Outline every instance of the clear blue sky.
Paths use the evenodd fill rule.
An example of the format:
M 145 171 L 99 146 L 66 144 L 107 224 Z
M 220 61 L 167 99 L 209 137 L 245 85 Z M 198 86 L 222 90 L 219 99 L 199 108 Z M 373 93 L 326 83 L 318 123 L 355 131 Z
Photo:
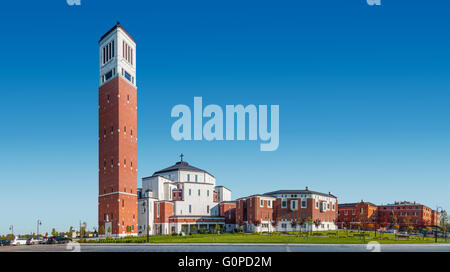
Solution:
M 97 224 L 98 96 L 98 39 L 119 20 L 137 41 L 138 119 L 138 180 L 174 163 L 182 151 L 187 161 L 214 174 L 218 183 L 233 189 L 233 198 L 280 189 L 302 189 L 306 186 L 321 192 L 332 191 L 342 203 L 364 200 L 379 203 L 407 200 L 417 201 L 434 208 L 438 205 L 450 209 L 450 22 L 448 1 L 382 0 L 382 7 L 369 7 L 365 0 L 267 1 L 83 1 L 80 7 L 69 7 L 64 0 L 54 1 L 6 1 L 0 9 L 1 38 L 0 161 L 0 234 L 7 234 L 9 225 L 13 224 L 16 232 L 34 232 L 38 218 L 44 222 L 42 229 L 65 231 L 71 226 L 77 227 L 79 220 L 87 221 L 89 229 Z M 192 105 L 194 96 L 203 96 L 204 104 L 280 104 L 280 148 L 275 152 L 260 152 L 257 142 L 174 142 L 170 135 L 170 109 L 178 103 Z

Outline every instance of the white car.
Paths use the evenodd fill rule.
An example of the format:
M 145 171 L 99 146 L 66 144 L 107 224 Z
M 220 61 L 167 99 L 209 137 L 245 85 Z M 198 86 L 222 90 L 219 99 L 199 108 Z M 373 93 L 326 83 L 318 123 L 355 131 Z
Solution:
M 15 237 L 12 241 L 11 239 L 11 245 L 26 245 L 28 239 L 26 238 L 19 238 Z
M 31 238 L 27 239 L 26 244 L 29 245 L 33 245 L 40 244 L 43 240 L 42 238 L 38 238 L 34 237 L 36 238 Z

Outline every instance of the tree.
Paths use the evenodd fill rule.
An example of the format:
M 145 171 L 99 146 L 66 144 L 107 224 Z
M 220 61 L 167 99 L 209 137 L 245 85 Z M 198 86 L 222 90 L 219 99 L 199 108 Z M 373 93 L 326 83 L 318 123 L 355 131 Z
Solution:
M 112 231 L 110 225 L 107 230 L 108 234 L 111 234 Z
M 312 228 L 313 222 L 312 218 L 307 218 L 306 221 L 307 226 L 309 226 L 309 230 L 310 229 L 308 233 L 308 237 L 312 232 Z
M 131 230 L 131 226 L 127 225 L 126 229 L 127 233 L 129 233 L 133 230 Z
M 85 222 L 83 222 L 81 226 L 80 233 L 80 238 L 85 236 L 86 234 L 87 223 Z
M 69 229 L 68 236 L 70 238 L 72 238 L 73 234 L 73 228 L 71 225 Z
M 398 221 L 398 219 L 394 212 L 392 210 L 392 221 L 391 219 L 392 225 L 397 225 Z
M 46 232 L 45 236 L 48 237 L 48 232 Z
M 103 226 L 102 225 L 99 229 L 99 233 L 100 235 L 104 235 L 105 233 L 105 227 Z
M 216 231 L 219 235 L 221 230 L 221 225 L 217 224 L 216 227 Z
M 315 228 L 316 227 L 317 228 L 322 225 L 320 224 L 322 223 L 321 220 L 317 219 L 314 221 Z
M 56 235 L 58 234 L 55 228 L 52 228 L 52 232 L 50 233 L 54 236 L 58 236 Z
M 304 218 L 300 218 L 297 220 L 297 224 L 298 224 L 300 228 L 299 229 L 299 236 L 302 236 L 302 229 L 305 224 L 306 220 Z
M 410 228 L 409 228 L 413 221 L 412 217 L 411 216 L 407 216 L 403 218 L 403 222 L 406 227 L 409 233 Z

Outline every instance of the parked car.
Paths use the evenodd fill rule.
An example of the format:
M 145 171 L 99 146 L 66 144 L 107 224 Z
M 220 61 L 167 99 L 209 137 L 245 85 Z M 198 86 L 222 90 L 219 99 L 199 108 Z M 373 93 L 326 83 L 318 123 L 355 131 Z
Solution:
M 11 244 L 9 240 L 0 240 L 0 246 L 9 246 Z
M 21 245 L 26 245 L 27 239 L 28 238 L 21 238 L 16 237 L 10 242 L 11 244 L 12 245 L 16 245 L 14 246 Z
M 29 238 L 26 242 L 27 245 L 31 245 L 40 244 L 40 241 L 42 241 L 42 238 L 38 238 L 34 237 L 35 238 Z
M 73 240 L 72 239 L 62 236 L 56 236 L 55 239 L 56 240 L 58 244 L 64 244 L 69 243 Z
M 39 244 L 47 244 L 48 237 L 43 237 L 41 241 L 39 241 Z
M 46 240 L 46 242 L 44 243 L 49 244 L 56 244 L 57 242 L 54 236 L 50 236 L 52 237 L 47 237 Z

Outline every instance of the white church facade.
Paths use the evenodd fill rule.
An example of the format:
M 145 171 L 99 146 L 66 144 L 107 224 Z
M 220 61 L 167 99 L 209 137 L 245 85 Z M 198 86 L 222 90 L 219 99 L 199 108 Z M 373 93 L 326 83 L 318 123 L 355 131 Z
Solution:
M 147 235 L 147 228 L 150 235 L 165 235 L 175 233 L 181 233 L 196 232 L 203 231 L 208 232 L 219 227 L 222 231 L 227 228 L 224 217 L 219 215 L 219 203 L 224 202 L 231 201 L 231 191 L 223 186 L 217 186 L 215 177 L 206 171 L 190 165 L 182 160 L 169 167 L 156 172 L 151 176 L 142 179 L 142 188 L 138 188 L 138 235 Z M 227 226 L 230 228 L 235 226 Z

